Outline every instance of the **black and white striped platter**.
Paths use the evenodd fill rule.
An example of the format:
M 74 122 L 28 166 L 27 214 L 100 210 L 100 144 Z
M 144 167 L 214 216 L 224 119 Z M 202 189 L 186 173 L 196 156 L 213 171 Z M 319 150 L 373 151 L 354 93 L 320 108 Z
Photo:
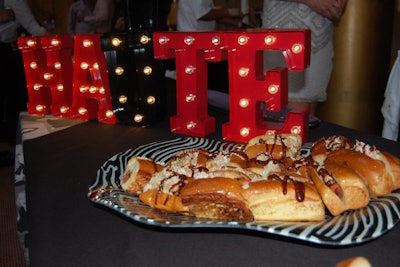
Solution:
M 147 144 L 115 155 L 103 164 L 97 172 L 97 176 L 88 192 L 89 199 L 93 202 L 107 207 L 139 223 L 161 227 L 184 228 L 228 228 L 255 231 L 278 236 L 300 240 L 307 242 L 324 245 L 341 246 L 359 244 L 372 240 L 379 237 L 394 227 L 399 222 L 400 214 L 400 190 L 386 196 L 371 201 L 366 208 L 346 212 L 339 216 L 333 217 L 327 213 L 325 220 L 320 222 L 259 222 L 218 221 L 207 219 L 203 219 L 177 214 L 170 214 L 156 210 L 144 204 L 136 197 L 126 193 L 121 189 L 119 183 L 128 160 L 134 155 L 152 158 L 159 162 L 166 162 L 181 149 L 205 148 L 211 151 L 222 150 L 233 150 L 243 144 L 239 144 L 194 137 L 188 137 Z M 305 145 L 302 152 L 305 156 L 309 152 L 309 146 Z

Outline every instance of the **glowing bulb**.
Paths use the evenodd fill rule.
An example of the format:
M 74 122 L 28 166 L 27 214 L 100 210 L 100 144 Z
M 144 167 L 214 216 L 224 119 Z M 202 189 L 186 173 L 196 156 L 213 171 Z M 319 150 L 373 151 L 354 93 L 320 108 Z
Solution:
M 119 97 L 119 102 L 122 104 L 126 103 L 128 98 L 126 97 L 128 96 L 122 95 L 120 96 Z
M 212 43 L 215 45 L 219 45 L 220 43 L 220 37 L 218 36 L 214 36 L 212 39 Z
M 60 92 L 62 92 L 64 90 L 64 86 L 62 84 L 58 84 L 57 86 L 57 90 Z
M 30 64 L 30 68 L 35 69 L 37 68 L 37 63 L 35 62 L 31 62 Z
M 243 68 L 240 68 L 238 72 L 239 76 L 244 77 L 246 77 L 249 73 L 249 68 L 241 67 Z
M 246 36 L 240 36 L 238 39 L 238 41 L 239 45 L 243 45 L 247 44 L 248 40 L 248 37 Z
M 97 92 L 97 87 L 94 86 L 90 86 L 89 91 L 89 92 L 93 94 Z
M 80 109 L 79 107 L 78 113 L 81 115 L 85 115 L 87 113 L 87 109 L 83 107 L 81 107 Z
M 34 108 L 36 108 L 36 111 L 40 112 L 44 111 L 45 107 L 45 106 L 42 105 L 38 105 Z
M 159 44 L 164 45 L 168 43 L 170 39 L 169 38 L 165 36 L 161 36 L 158 40 Z
M 96 61 L 93 65 L 93 68 L 97 70 L 99 70 L 99 65 Z
M 108 109 L 105 113 L 105 115 L 107 118 L 111 118 L 114 114 L 113 111 L 109 110 Z
M 244 108 L 248 107 L 249 103 L 249 100 L 247 98 L 243 98 L 241 99 L 240 99 L 239 103 L 240 107 Z
M 103 87 L 101 87 L 98 89 L 100 94 L 105 94 L 105 88 Z
M 187 123 L 186 128 L 189 130 L 194 129 L 196 127 L 196 123 L 192 121 L 191 121 Z
M 147 103 L 150 104 L 150 105 L 155 103 L 156 99 L 154 96 L 151 96 L 147 97 Z
M 43 76 L 43 77 L 45 80 L 49 80 L 52 79 L 53 75 L 54 74 L 49 73 L 45 73 Z
M 292 47 L 292 52 L 296 54 L 297 54 L 301 53 L 302 49 L 302 45 L 300 44 L 294 44 Z
M 274 84 L 272 84 L 268 87 L 268 91 L 270 94 L 274 94 L 278 93 L 279 89 L 279 86 Z
M 118 47 L 122 42 L 122 40 L 118 38 L 112 38 L 111 42 L 114 47 Z
M 267 36 L 266 36 L 264 40 L 265 44 L 269 45 L 273 45 L 271 44 L 275 43 L 276 39 L 276 37 L 269 35 Z
M 124 69 L 121 67 L 117 67 L 115 70 L 115 74 L 118 75 L 122 75 L 124 73 Z
M 42 88 L 42 85 L 37 83 L 33 85 L 33 89 L 37 91 L 40 90 L 41 86 Z
M 187 67 L 186 65 L 185 72 L 185 73 L 189 74 L 193 74 L 196 68 L 194 66 L 190 65 L 188 65 Z
M 146 44 L 151 40 L 148 36 L 144 35 L 143 34 L 140 38 L 140 43 L 142 44 Z
M 146 66 L 145 68 L 144 66 L 143 73 L 146 75 L 150 75 L 152 72 L 152 68 L 150 66 Z
M 248 128 L 242 128 L 240 131 L 240 135 L 243 137 L 247 137 L 249 135 L 250 131 L 250 129 Z
M 195 100 L 196 96 L 195 94 L 188 94 L 186 97 L 186 102 L 189 102 L 187 103 L 192 102 Z
M 301 126 L 293 126 L 291 129 L 291 133 L 294 134 L 300 134 L 301 132 Z
M 81 85 L 79 89 L 81 93 L 83 93 L 87 92 L 89 88 L 87 87 L 89 86 L 86 86 L 82 85 L 82 87 Z
M 54 68 L 57 69 L 61 69 L 61 63 L 59 62 L 55 62 L 54 64 Z
M 142 122 L 144 116 L 140 114 L 135 114 L 134 119 L 135 122 L 138 123 Z
M 84 40 L 83 41 L 83 46 L 87 48 L 92 46 L 93 45 L 92 41 L 91 41 L 87 39 L 86 39 Z
M 268 130 L 267 132 L 266 130 L 266 135 L 275 135 L 276 131 L 274 130 Z
M 184 40 L 185 44 L 190 45 L 192 45 L 194 42 L 195 40 L 196 39 L 191 36 L 186 36 Z
M 83 61 L 80 65 L 81 69 L 84 69 L 82 70 L 88 69 L 89 65 L 88 63 L 84 62 Z
M 51 45 L 54 46 L 58 46 L 60 43 L 61 42 L 57 39 L 52 39 L 51 41 Z
M 69 107 L 65 106 L 61 106 L 63 107 L 60 107 L 60 112 L 63 114 L 67 113 L 69 111 Z
M 29 47 L 33 47 L 37 44 L 36 43 L 35 41 L 30 39 L 30 40 L 27 41 L 27 46 Z

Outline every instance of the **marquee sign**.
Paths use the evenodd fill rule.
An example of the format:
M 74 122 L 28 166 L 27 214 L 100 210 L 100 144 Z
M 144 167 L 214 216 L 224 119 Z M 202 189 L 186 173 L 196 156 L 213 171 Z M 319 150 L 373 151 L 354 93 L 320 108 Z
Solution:
M 261 29 L 253 30 L 225 32 L 133 32 L 117 35 L 103 36 L 96 34 L 70 36 L 19 37 L 18 44 L 23 56 L 29 98 L 28 113 L 43 115 L 47 114 L 84 120 L 96 119 L 101 122 L 110 124 L 119 123 L 141 126 L 150 125 L 157 122 L 165 111 L 165 91 L 163 87 L 164 70 L 159 63 L 166 59 L 175 59 L 176 71 L 176 86 L 177 114 L 170 118 L 171 131 L 181 134 L 203 137 L 215 131 L 215 119 L 208 114 L 207 61 L 215 61 L 228 60 L 230 106 L 229 111 L 229 121 L 223 125 L 223 138 L 230 141 L 245 142 L 255 136 L 263 134 L 267 131 L 300 134 L 305 141 L 308 134 L 308 110 L 291 110 L 283 123 L 268 122 L 264 120 L 264 110 L 278 112 L 288 104 L 288 85 L 287 76 L 288 70 L 302 71 L 310 64 L 310 30 L 281 30 Z M 263 53 L 267 50 L 281 50 L 287 62 L 287 67 L 278 67 L 264 72 Z

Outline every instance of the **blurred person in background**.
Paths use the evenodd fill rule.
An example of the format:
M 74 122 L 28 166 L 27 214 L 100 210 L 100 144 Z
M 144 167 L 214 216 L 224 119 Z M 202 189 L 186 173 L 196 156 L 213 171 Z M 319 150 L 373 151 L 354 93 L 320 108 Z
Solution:
M 178 0 L 177 25 L 177 31 L 193 32 L 200 31 L 230 30 L 241 28 L 243 15 L 240 9 L 240 3 L 236 0 L 222 0 L 216 1 L 217 5 L 215 4 L 213 0 Z M 208 62 L 208 88 L 213 90 L 212 92 L 217 91 L 225 93 L 228 93 L 228 64 L 226 60 L 219 62 Z
M 179 0 L 178 4 L 177 25 L 177 31 L 214 31 L 216 28 L 217 22 L 221 25 L 225 25 L 231 28 L 240 28 L 243 15 L 238 8 L 230 8 L 226 5 L 219 6 L 215 6 L 213 0 L 199 0 L 195 1 L 191 0 Z
M 0 0 L 0 67 L 0 79 L 3 85 L 0 91 L 0 108 L 2 129 L 1 133 L 1 137 L 6 139 L 10 145 L 14 146 L 19 113 L 27 109 L 26 105 L 28 101 L 28 96 L 24 69 L 22 55 L 17 46 L 17 38 L 20 34 L 21 28 L 30 35 L 37 36 L 52 34 L 39 24 L 36 20 L 26 0 Z
M 78 21 L 79 16 L 80 17 L 91 16 L 93 12 L 94 6 L 94 5 L 93 1 L 87 0 L 76 0 L 75 2 L 71 4 L 69 11 L 68 21 L 67 28 L 67 33 L 71 35 L 80 34 L 86 34 L 93 33 L 93 25 L 87 22 L 83 21 Z
M 289 98 L 288 109 L 297 108 L 303 109 L 307 108 L 312 116 L 315 114 L 317 103 L 325 101 L 327 97 L 327 88 L 330 78 L 333 65 L 333 58 L 334 54 L 333 45 L 333 24 L 340 19 L 344 11 L 347 0 L 264 0 L 262 19 L 262 28 L 269 28 L 281 29 L 290 28 L 307 28 L 311 30 L 311 62 L 309 67 L 305 70 L 301 72 L 295 72 L 289 71 L 288 77 L 289 81 Z M 287 65 L 281 51 L 265 51 L 265 66 L 268 70 L 274 67 Z
M 381 110 L 384 119 L 382 133 L 382 137 L 391 140 L 395 141 L 399 141 L 399 135 L 400 113 L 400 50 L 397 51 L 397 56 L 392 67 L 387 83 L 384 95 L 384 101 Z M 395 8 L 397 13 L 400 14 L 400 0 L 396 0 L 396 6 Z
M 113 27 L 113 20 L 114 16 L 115 4 L 113 0 L 87 0 L 89 3 L 89 5 L 95 5 L 93 10 L 92 15 L 86 16 L 82 15 L 78 17 L 78 22 L 85 22 L 91 24 L 93 27 L 93 32 L 102 34 L 103 33 L 107 33 L 112 31 Z

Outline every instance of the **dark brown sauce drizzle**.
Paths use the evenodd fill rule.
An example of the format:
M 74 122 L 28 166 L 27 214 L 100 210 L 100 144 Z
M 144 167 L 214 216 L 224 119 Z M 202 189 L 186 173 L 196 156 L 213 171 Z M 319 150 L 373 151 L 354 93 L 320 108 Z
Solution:
M 285 175 L 282 179 L 279 175 L 275 174 L 272 174 L 268 176 L 268 180 L 272 180 L 276 181 L 280 180 L 282 184 L 282 192 L 285 196 L 287 193 L 287 184 L 289 183 L 293 183 L 295 188 L 295 196 L 296 200 L 300 202 L 304 201 L 305 197 L 305 186 L 303 182 L 296 181 L 291 178 L 287 175 Z
M 163 191 L 164 184 L 170 179 L 175 176 L 179 176 L 179 180 L 169 188 L 169 192 L 171 193 L 173 188 L 179 187 L 179 188 L 183 186 L 184 185 L 187 178 L 185 175 L 180 175 L 175 173 L 161 180 L 159 187 L 159 188 L 155 197 L 155 203 L 159 202 L 158 201 L 159 194 Z M 169 198 L 169 195 L 167 195 L 166 199 L 165 199 L 163 204 L 165 205 L 167 202 Z

